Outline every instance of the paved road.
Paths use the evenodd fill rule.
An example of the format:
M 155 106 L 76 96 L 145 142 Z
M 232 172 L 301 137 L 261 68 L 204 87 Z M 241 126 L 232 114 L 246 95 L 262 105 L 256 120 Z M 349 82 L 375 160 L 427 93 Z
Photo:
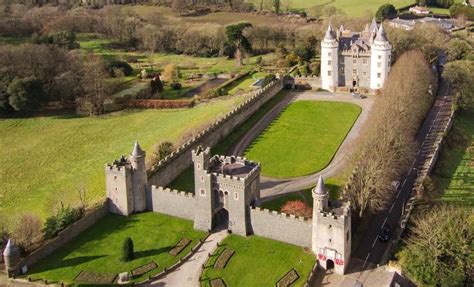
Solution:
M 410 197 L 412 188 L 417 177 L 417 170 L 420 170 L 424 163 L 430 159 L 430 153 L 433 149 L 436 137 L 440 135 L 441 131 L 444 126 L 451 111 L 451 97 L 447 92 L 447 85 L 443 82 L 440 87 L 438 96 L 428 115 L 418 133 L 416 139 L 421 147 L 419 152 L 415 158 L 409 171 L 404 177 L 400 188 L 391 206 L 384 211 L 372 217 L 369 224 L 369 228 L 365 233 L 358 249 L 354 252 L 352 257 L 360 259 L 364 261 L 368 265 L 367 263 L 380 264 L 385 251 L 387 251 L 388 243 L 383 243 L 377 240 L 377 236 L 385 224 L 388 224 L 393 232 L 394 228 L 398 225 L 402 214 L 402 210 L 404 205 Z M 367 266 L 362 267 L 367 269 Z
M 306 100 L 348 102 L 359 106 L 363 109 L 356 122 L 348 134 L 332 160 L 328 166 L 319 172 L 306 176 L 296 178 L 280 179 L 261 177 L 261 194 L 263 201 L 268 200 L 276 196 L 301 190 L 315 185 L 320 175 L 327 178 L 332 176 L 339 172 L 344 165 L 352 147 L 367 119 L 373 103 L 373 98 L 360 99 L 356 99 L 348 94 L 335 94 L 327 92 L 317 92 L 307 91 L 300 93 L 297 92 L 291 93 L 273 108 L 242 137 L 234 146 L 230 151 L 230 154 L 241 155 L 245 152 L 245 150 L 270 124 L 292 101 Z
M 199 277 L 201 274 L 201 267 L 205 262 L 209 253 L 211 253 L 217 248 L 217 243 L 222 241 L 227 235 L 227 231 L 225 229 L 211 234 L 202 246 L 197 250 L 195 254 L 179 267 L 175 270 L 164 277 L 158 280 L 143 286 L 167 286 L 174 287 L 172 286 L 187 287 L 199 287 Z

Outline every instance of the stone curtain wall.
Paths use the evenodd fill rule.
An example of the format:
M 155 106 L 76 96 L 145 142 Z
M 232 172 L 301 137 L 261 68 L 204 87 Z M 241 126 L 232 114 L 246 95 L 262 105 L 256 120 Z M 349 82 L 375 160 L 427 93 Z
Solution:
M 311 248 L 312 228 L 312 221 L 308 219 L 304 219 L 293 215 L 290 215 L 256 207 L 251 209 L 251 223 L 253 231 L 255 235 L 288 243 L 304 247 Z
M 151 207 L 152 211 L 178 217 L 187 219 L 194 220 L 195 211 L 195 201 L 193 193 L 180 192 L 176 190 L 166 189 L 162 187 L 158 187 L 152 186 L 151 193 Z
M 30 266 L 36 263 L 45 258 L 75 238 L 81 233 L 93 225 L 99 220 L 109 213 L 105 202 L 97 208 L 91 211 L 86 213 L 82 218 L 72 224 L 62 231 L 54 238 L 45 242 L 44 244 L 29 255 L 22 259 L 18 267 L 26 266 Z
M 220 119 L 215 122 L 209 127 L 201 132 L 195 137 L 176 149 L 173 153 L 169 155 L 148 171 L 148 181 L 150 185 L 163 186 L 167 185 L 192 164 L 191 151 L 199 145 L 212 147 L 225 137 L 231 133 L 233 129 L 241 125 L 265 103 L 283 89 L 284 85 L 284 79 L 282 78 L 272 82 L 255 92 L 253 96 L 237 107 Z

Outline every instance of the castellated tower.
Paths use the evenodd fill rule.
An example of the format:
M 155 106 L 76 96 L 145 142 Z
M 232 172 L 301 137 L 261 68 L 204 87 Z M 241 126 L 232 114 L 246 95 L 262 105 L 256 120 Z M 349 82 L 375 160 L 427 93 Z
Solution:
M 374 90 L 383 88 L 384 83 L 388 76 L 390 70 L 391 60 L 391 51 L 392 47 L 387 38 L 382 24 L 381 24 L 371 47 L 371 67 L 370 88 Z
M 191 153 L 194 164 L 195 194 L 196 202 L 194 228 L 202 230 L 211 230 L 218 226 L 223 226 L 234 233 L 245 236 L 251 233 L 250 210 L 251 205 L 257 203 L 260 199 L 260 165 L 240 157 L 215 156 L 210 157 L 210 149 L 199 147 Z
M 336 38 L 335 32 L 332 29 L 330 25 L 329 25 L 324 38 L 321 44 L 321 78 L 322 88 L 330 91 L 334 91 L 338 86 L 338 54 L 339 44 Z
M 334 269 L 337 274 L 344 274 L 349 263 L 351 251 L 351 218 L 350 207 L 348 203 L 333 202 L 328 200 L 329 194 L 322 177 L 320 177 L 316 186 L 312 191 L 313 201 L 313 220 L 312 243 L 312 250 L 317 255 L 318 261 L 322 268 L 327 269 Z
M 105 168 L 106 178 L 106 188 L 108 209 L 112 213 L 114 213 L 127 216 L 135 212 L 140 212 L 146 210 L 146 194 L 148 186 L 145 163 L 145 153 L 136 141 L 134 147 L 128 159 L 123 156 L 118 160 L 115 160 L 112 165 L 107 164 Z

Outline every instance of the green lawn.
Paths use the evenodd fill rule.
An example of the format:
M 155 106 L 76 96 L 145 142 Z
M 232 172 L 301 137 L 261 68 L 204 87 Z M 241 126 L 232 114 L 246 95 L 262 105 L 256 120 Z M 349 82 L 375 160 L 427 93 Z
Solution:
M 320 171 L 328 165 L 360 113 L 361 108 L 353 104 L 334 102 L 304 101 L 296 101 L 289 106 L 250 146 L 244 155 L 251 160 L 260 162 L 262 166 L 262 175 L 279 178 L 298 177 Z
M 123 154 L 128 155 L 132 148 L 134 140 L 138 140 L 150 156 L 155 143 L 166 140 L 177 142 L 185 135 L 198 130 L 204 125 L 222 116 L 247 98 L 240 97 L 226 97 L 203 104 L 191 109 L 171 110 L 140 110 L 119 112 L 96 117 L 78 117 L 70 115 L 6 119 L 0 120 L 0 213 L 1 219 L 6 221 L 26 212 L 37 214 L 44 218 L 52 213 L 53 208 L 61 201 L 65 204 L 73 204 L 79 202 L 78 189 L 82 187 L 86 188 L 87 200 L 91 202 L 103 199 L 105 195 L 104 165 Z
M 303 201 L 311 207 L 313 206 L 312 189 L 313 187 L 296 192 L 290 193 L 284 195 L 262 203 L 261 206 L 263 208 L 275 211 L 281 212 L 282 207 L 289 201 L 299 200 Z M 345 183 L 345 179 L 342 177 L 333 177 L 333 178 L 324 179 L 326 187 L 329 188 L 330 200 L 337 200 L 338 198 L 339 191 Z
M 257 72 L 249 75 L 236 82 L 236 83 L 232 85 L 228 88 L 228 92 L 230 95 L 246 93 L 257 89 L 258 88 L 252 87 L 250 86 L 257 81 L 257 80 L 265 78 L 265 77 L 270 74 L 263 72 Z
M 254 287 L 275 286 L 277 281 L 293 268 L 297 271 L 300 277 L 292 286 L 303 286 L 315 262 L 315 257 L 310 251 L 306 251 L 302 248 L 297 246 L 281 242 L 253 236 L 245 238 L 235 235 L 231 235 L 222 242 L 222 247 L 218 249 L 208 262 L 202 274 L 203 281 L 201 286 L 210 286 L 208 279 L 223 278 L 228 286 L 236 287 L 240 286 L 245 287 Z M 214 269 L 212 266 L 223 248 L 229 248 L 236 252 L 230 260 L 224 269 Z
M 193 222 L 161 214 L 148 212 L 125 217 L 117 215 L 108 215 L 73 241 L 57 251 L 46 259 L 31 267 L 28 274 L 33 278 L 40 278 L 52 281 L 60 281 L 70 284 L 81 270 L 99 273 L 108 273 L 117 274 L 121 272 L 125 272 L 154 261 L 159 267 L 135 280 L 136 281 L 143 280 L 146 276 L 156 274 L 175 263 L 182 257 L 188 253 L 192 247 L 198 243 L 199 239 L 204 238 L 205 232 L 193 230 Z M 128 236 L 133 240 L 135 252 L 135 259 L 129 262 L 120 261 L 122 246 L 124 241 Z M 176 257 L 168 253 L 181 238 L 187 238 L 192 240 L 191 244 Z
M 333 6 L 343 11 L 350 16 L 362 16 L 366 11 L 370 11 L 375 14 L 375 13 L 379 7 L 388 1 L 382 0 L 282 0 L 282 7 L 284 8 L 288 6 L 293 9 L 302 8 L 306 9 L 311 8 L 317 6 Z M 393 0 L 388 2 L 393 4 L 397 8 L 411 4 L 416 2 L 413 0 Z M 260 1 L 256 0 L 247 0 L 247 2 L 254 3 L 258 9 Z
M 453 129 L 449 134 L 441 157 L 435 169 L 435 175 L 438 180 L 438 189 L 442 192 L 441 200 L 450 203 L 469 206 L 474 206 L 474 110 L 469 111 L 463 111 L 456 115 Z
M 228 152 L 234 144 L 252 128 L 255 123 L 256 123 L 271 109 L 286 96 L 289 94 L 284 90 L 275 96 L 266 103 L 252 116 L 243 124 L 239 127 L 235 129 L 232 133 L 219 142 L 216 146 L 212 147 L 212 154 L 228 155 Z M 170 188 L 194 193 L 194 180 L 193 165 L 183 172 L 172 182 L 167 186 Z

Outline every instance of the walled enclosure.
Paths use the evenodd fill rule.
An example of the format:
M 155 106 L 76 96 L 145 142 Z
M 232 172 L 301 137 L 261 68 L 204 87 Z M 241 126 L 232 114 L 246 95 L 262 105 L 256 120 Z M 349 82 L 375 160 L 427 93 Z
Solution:
M 289 80 L 285 78 L 281 78 L 276 80 L 254 93 L 254 95 L 220 119 L 215 122 L 209 127 L 201 132 L 195 137 L 176 149 L 177 150 L 162 160 L 150 170 L 148 172 L 148 182 L 150 185 L 165 186 L 172 182 L 175 178 L 192 164 L 191 151 L 200 145 L 212 147 L 231 133 L 233 129 L 241 125 L 261 107 L 265 103 L 283 89 L 285 82 Z M 153 209 L 149 205 L 148 209 Z

